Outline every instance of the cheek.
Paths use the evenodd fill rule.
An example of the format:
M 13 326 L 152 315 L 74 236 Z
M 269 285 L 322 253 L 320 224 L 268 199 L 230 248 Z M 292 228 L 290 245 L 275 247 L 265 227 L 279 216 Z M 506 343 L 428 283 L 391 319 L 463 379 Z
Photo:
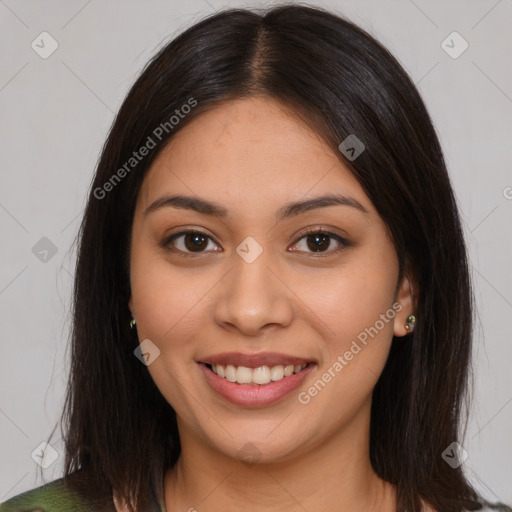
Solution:
M 167 349 L 170 344 L 176 349 L 179 340 L 183 339 L 183 332 L 188 332 L 197 321 L 196 315 L 201 309 L 201 301 L 207 290 L 214 284 L 209 282 L 208 276 L 202 275 L 200 279 L 195 279 L 193 269 L 185 272 L 172 266 L 161 253 L 156 255 L 156 251 L 140 244 L 138 249 L 132 253 L 131 283 L 133 303 L 137 318 L 137 326 L 139 334 L 151 339 L 156 343 L 162 345 L 161 350 Z
M 133 254 L 131 274 L 132 297 L 137 319 L 137 331 L 140 342 L 149 338 L 158 348 L 161 354 L 147 368 L 155 384 L 169 404 L 186 416 L 188 411 L 192 409 L 193 403 L 188 403 L 188 394 L 182 390 L 190 385 L 190 380 L 198 369 L 194 359 L 194 339 L 200 338 L 199 331 L 207 313 L 204 308 L 207 301 L 201 301 L 207 291 L 213 284 L 206 279 L 195 279 L 191 275 L 173 268 L 163 257 L 155 257 L 154 252 L 141 248 L 139 252 Z
M 209 283 L 208 278 L 196 279 L 188 273 L 175 269 L 161 256 L 155 256 L 154 252 L 141 247 L 133 252 L 131 274 L 132 299 L 137 321 L 137 332 L 140 342 L 148 338 L 158 347 L 160 354 L 147 368 L 155 384 L 167 401 L 176 409 L 185 413 L 193 404 L 187 403 L 188 394 L 183 392 L 183 385 L 188 388 L 191 377 L 199 371 L 194 360 L 194 339 L 201 337 L 199 331 L 205 320 L 205 300 L 201 300 L 213 283 Z
M 350 276 L 340 277 L 338 287 L 336 281 L 330 281 L 337 290 L 323 295 L 322 300 L 318 300 L 317 305 L 322 321 L 328 328 L 324 329 L 324 351 L 322 363 L 309 387 L 303 389 L 297 398 L 311 416 L 322 418 L 322 431 L 329 432 L 350 421 L 361 407 L 363 403 L 367 403 L 386 363 L 393 335 L 393 320 L 395 313 L 393 306 L 394 286 L 370 288 L 353 272 Z
M 333 415 L 327 423 L 332 426 L 339 420 L 343 421 L 351 416 L 371 394 L 387 360 L 393 335 L 393 320 L 397 311 L 393 308 L 396 282 L 398 275 L 398 263 L 392 251 L 384 251 L 367 251 L 349 265 L 329 275 L 314 292 L 309 294 L 311 308 L 315 310 L 324 328 L 325 354 L 315 380 L 301 397 L 301 403 L 309 403 L 310 412 L 319 415 Z M 332 404 L 340 404 L 335 413 Z
M 330 341 L 327 345 L 337 353 L 348 345 L 360 335 L 376 325 L 380 337 L 386 339 L 392 336 L 394 311 L 392 307 L 396 285 L 397 269 L 392 258 L 377 258 L 370 253 L 366 258 L 362 257 L 346 266 L 324 275 L 310 282 L 307 287 L 303 281 L 302 290 L 297 290 L 297 295 L 304 297 L 307 304 L 314 312 L 323 326 L 323 332 Z M 386 316 L 383 321 L 381 315 Z

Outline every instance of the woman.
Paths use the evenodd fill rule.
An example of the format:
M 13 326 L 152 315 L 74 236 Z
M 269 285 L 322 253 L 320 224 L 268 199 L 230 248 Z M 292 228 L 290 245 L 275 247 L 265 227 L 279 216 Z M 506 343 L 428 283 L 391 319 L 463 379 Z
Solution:
M 471 355 L 472 301 L 465 247 L 457 208 L 436 134 L 417 90 L 395 59 L 367 33 L 336 15 L 311 7 L 279 6 L 262 15 L 244 10 L 229 10 L 208 17 L 173 40 L 152 59 L 125 99 L 107 140 L 94 179 L 80 233 L 74 300 L 72 364 L 64 413 L 66 457 L 65 477 L 11 499 L 0 507 L 0 512 L 29 509 L 130 511 L 221 510 L 303 510 L 455 511 L 491 509 L 465 479 L 459 433 Z

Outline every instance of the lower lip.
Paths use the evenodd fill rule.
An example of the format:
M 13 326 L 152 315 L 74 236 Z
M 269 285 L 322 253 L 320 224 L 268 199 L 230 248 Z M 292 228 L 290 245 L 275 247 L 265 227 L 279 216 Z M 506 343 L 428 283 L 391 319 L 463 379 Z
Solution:
M 300 372 L 284 378 L 278 381 L 272 382 L 266 385 L 253 385 L 232 383 L 226 379 L 219 376 L 212 371 L 203 363 L 199 363 L 199 366 L 211 388 L 221 396 L 235 405 L 250 407 L 258 407 L 271 405 L 281 400 L 292 393 L 304 380 L 316 365 L 310 364 Z

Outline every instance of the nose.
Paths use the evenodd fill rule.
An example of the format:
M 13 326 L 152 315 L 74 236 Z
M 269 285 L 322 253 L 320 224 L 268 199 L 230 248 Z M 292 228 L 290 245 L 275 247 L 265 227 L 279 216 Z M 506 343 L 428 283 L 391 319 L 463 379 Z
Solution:
M 235 253 L 233 257 L 233 267 L 219 284 L 218 293 L 213 313 L 215 321 L 225 329 L 233 331 L 237 330 L 247 336 L 258 336 L 264 331 L 286 327 L 290 324 L 293 318 L 293 312 L 292 301 L 293 293 L 288 287 L 286 281 L 280 273 L 279 268 L 272 260 L 271 251 L 264 250 L 251 264 Z

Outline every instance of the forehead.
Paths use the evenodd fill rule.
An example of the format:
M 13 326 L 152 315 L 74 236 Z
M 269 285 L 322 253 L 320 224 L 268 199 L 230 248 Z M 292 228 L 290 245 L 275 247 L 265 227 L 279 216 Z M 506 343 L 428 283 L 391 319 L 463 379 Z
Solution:
M 265 208 L 271 203 L 277 204 L 294 199 L 335 192 L 353 196 L 371 210 L 371 202 L 354 176 L 322 138 L 302 121 L 293 111 L 276 101 L 266 97 L 253 97 L 245 99 L 229 101 L 199 115 L 175 135 L 153 163 L 144 180 L 141 193 L 145 206 L 162 194 L 180 192 L 203 197 L 216 198 L 240 207 Z

